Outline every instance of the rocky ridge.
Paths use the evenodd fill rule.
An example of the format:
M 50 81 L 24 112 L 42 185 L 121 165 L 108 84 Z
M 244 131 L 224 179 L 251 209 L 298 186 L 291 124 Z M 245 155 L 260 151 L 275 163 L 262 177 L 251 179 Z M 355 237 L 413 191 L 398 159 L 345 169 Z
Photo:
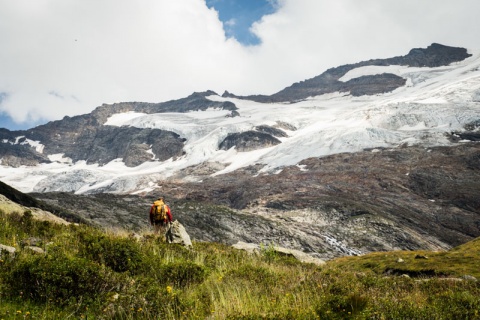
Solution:
M 223 93 L 223 97 L 233 97 L 267 103 L 276 102 L 289 102 L 301 100 L 311 97 L 328 93 L 339 92 L 349 93 L 353 96 L 370 95 L 379 94 L 392 91 L 406 84 L 405 79 L 393 74 L 386 73 L 378 75 L 364 76 L 344 82 L 340 80 L 347 72 L 356 68 L 368 66 L 387 66 L 394 65 L 414 67 L 434 67 L 445 66 L 455 62 L 461 61 L 471 56 L 466 49 L 446 46 L 434 43 L 425 49 L 419 48 L 412 49 L 407 55 L 384 59 L 374 59 L 353 64 L 344 65 L 339 67 L 329 69 L 320 75 L 304 81 L 296 83 L 270 96 L 259 95 L 241 96 L 237 96 L 228 92 Z
M 17 167 L 23 165 L 31 166 L 41 163 L 51 163 L 49 156 L 59 154 L 73 162 L 84 161 L 88 164 L 95 163 L 103 165 L 113 160 L 121 158 L 127 166 L 133 167 L 149 161 L 163 161 L 173 157 L 179 157 L 184 154 L 183 149 L 185 139 L 173 132 L 159 129 L 142 129 L 131 127 L 117 127 L 104 125 L 110 115 L 126 112 L 154 113 L 177 112 L 181 113 L 215 108 L 232 111 L 237 110 L 232 102 L 214 102 L 204 97 L 215 93 L 211 91 L 201 93 L 195 93 L 186 98 L 160 103 L 146 103 L 140 102 L 120 103 L 98 107 L 90 114 L 64 118 L 63 120 L 55 121 L 24 131 L 10 131 L 6 129 L 0 129 L 0 153 L 3 165 Z

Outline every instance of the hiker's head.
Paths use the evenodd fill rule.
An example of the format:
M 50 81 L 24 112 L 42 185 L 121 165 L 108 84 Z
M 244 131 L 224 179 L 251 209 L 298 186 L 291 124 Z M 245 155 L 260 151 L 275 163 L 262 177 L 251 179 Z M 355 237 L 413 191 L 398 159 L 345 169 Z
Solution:
M 164 201 L 164 196 L 163 198 L 162 196 L 157 199 L 157 200 L 162 201 Z

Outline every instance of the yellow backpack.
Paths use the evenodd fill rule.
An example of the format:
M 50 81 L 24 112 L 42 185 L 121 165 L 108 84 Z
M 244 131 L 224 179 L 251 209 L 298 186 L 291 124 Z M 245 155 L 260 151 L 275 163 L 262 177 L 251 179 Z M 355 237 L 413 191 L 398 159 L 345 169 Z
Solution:
M 167 210 L 165 204 L 162 202 L 157 203 L 156 201 L 154 208 L 154 213 L 153 213 L 155 222 L 156 221 L 166 221 L 167 219 Z

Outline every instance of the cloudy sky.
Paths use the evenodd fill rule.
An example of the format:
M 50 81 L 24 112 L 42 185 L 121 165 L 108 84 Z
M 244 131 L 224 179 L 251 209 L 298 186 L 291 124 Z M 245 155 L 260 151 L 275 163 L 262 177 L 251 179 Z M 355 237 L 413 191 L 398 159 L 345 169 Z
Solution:
M 225 90 L 241 95 L 254 94 L 272 94 L 293 83 L 313 77 L 332 67 L 374 58 L 384 58 L 407 54 L 411 48 L 424 48 L 434 42 L 467 48 L 472 53 L 480 53 L 480 1 L 474 0 L 181 0 L 0 0 L 0 126 L 11 129 L 28 128 L 47 121 L 89 112 L 101 104 L 128 101 L 160 102 L 184 97 L 195 91 L 213 90 L 220 94 Z

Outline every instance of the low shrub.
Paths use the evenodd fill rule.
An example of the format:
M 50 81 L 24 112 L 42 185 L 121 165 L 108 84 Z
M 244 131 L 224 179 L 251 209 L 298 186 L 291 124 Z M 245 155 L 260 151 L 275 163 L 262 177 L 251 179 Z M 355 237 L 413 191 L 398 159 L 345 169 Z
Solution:
M 208 272 L 206 268 L 189 261 L 185 261 L 181 262 L 177 262 L 160 265 L 158 268 L 157 276 L 157 280 L 162 284 L 170 284 L 174 286 L 183 287 L 193 284 L 197 284 L 201 283 L 205 280 L 208 275 Z
M 138 244 L 131 239 L 127 238 L 111 237 L 101 234 L 81 234 L 82 243 L 80 247 L 80 255 L 84 257 L 95 261 L 108 267 L 117 272 L 124 272 L 128 271 L 133 274 L 137 272 L 142 263 L 142 255 Z
M 11 265 L 4 279 L 7 290 L 13 299 L 17 297 L 38 302 L 44 302 L 53 301 L 59 304 L 64 304 L 79 300 L 88 301 L 94 300 L 117 285 L 113 275 L 92 262 L 82 258 L 68 256 L 60 252 L 57 252 L 51 255 L 41 256 L 25 256 Z
M 274 284 L 278 279 L 277 275 L 269 269 L 265 267 L 261 266 L 255 266 L 248 264 L 241 266 L 238 268 L 230 270 L 225 276 L 225 281 L 236 279 L 240 279 L 255 283 L 258 285 L 261 284 Z

